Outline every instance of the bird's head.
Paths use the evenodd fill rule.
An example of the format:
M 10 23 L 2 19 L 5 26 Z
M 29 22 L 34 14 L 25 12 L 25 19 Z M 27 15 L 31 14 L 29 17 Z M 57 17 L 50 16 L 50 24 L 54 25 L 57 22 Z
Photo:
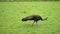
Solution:
M 48 17 L 47 17 L 43 20 L 48 20 Z

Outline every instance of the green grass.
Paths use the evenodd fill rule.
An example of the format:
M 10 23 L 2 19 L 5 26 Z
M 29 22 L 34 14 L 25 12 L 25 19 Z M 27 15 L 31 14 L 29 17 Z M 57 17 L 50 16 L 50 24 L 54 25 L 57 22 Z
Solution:
M 0 34 L 60 34 L 60 2 L 0 2 Z M 42 18 L 48 17 L 48 20 L 46 21 L 38 21 L 38 27 L 35 23 L 33 27 L 31 27 L 31 24 L 34 22 L 32 21 L 22 22 L 21 20 L 22 18 L 33 14 L 37 14 L 42 16 Z

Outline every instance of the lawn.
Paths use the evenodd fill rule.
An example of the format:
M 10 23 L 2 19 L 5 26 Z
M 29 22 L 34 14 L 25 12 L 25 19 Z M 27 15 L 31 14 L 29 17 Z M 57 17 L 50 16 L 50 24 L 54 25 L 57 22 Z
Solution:
M 53 2 L 55 1 L 50 1 L 46 2 L 42 1 L 43 2 L 0 2 L 0 34 L 60 34 L 60 1 L 59 1 L 55 2 L 57 1 Z M 42 16 L 42 18 L 44 18 L 48 17 L 48 20 L 42 21 L 38 21 L 38 26 L 36 23 L 32 26 L 31 26 L 33 22 L 34 21 L 30 21 L 22 22 L 21 20 L 22 18 L 33 14 L 37 14 Z

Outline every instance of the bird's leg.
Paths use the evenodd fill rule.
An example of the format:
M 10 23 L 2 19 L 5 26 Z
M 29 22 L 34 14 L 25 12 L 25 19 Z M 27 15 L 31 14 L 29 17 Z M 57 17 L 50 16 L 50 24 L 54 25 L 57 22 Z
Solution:
M 37 22 L 36 20 L 36 23 L 38 26 Z
M 33 25 L 35 22 L 35 20 L 32 24 L 32 27 Z
M 37 25 L 37 20 L 36 23 Z

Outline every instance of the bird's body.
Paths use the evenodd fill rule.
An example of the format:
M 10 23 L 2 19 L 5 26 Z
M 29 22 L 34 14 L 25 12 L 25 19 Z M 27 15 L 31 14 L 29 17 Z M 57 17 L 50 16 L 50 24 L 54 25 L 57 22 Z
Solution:
M 22 19 L 22 21 L 34 20 L 33 25 L 36 21 L 37 24 L 37 21 L 42 20 L 42 21 L 48 18 L 42 19 L 43 18 L 39 15 L 31 15 L 29 16 L 28 16 Z
M 32 15 L 28 16 L 22 19 L 22 21 L 32 20 L 39 21 L 37 20 L 42 20 L 42 17 L 38 15 Z

